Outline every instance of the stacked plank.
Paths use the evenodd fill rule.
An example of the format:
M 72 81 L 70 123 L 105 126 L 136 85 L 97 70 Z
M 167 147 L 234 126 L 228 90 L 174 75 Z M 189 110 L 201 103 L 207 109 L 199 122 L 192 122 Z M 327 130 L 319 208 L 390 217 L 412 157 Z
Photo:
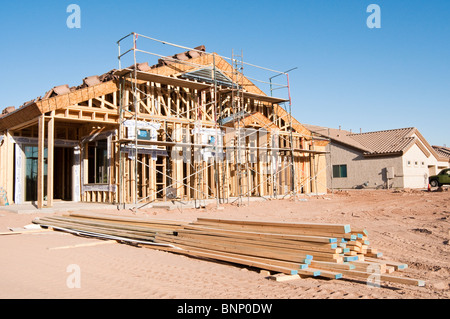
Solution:
M 148 219 L 131 216 L 123 216 L 103 214 L 70 213 L 60 216 L 56 216 L 37 218 L 32 222 L 41 225 L 41 227 L 50 227 L 56 230 L 66 231 L 86 236 L 114 239 L 138 243 L 153 242 L 156 234 L 173 234 L 176 230 L 181 229 L 185 223 L 180 221 Z
M 309 266 L 313 258 L 319 260 L 332 261 L 340 258 L 339 254 L 342 249 L 338 248 L 334 237 L 318 236 L 320 227 L 322 231 L 328 226 L 330 230 L 343 231 L 347 225 L 302 224 L 285 223 L 257 222 L 230 220 L 220 220 L 199 218 L 196 222 L 186 225 L 174 234 L 158 234 L 155 238 L 156 243 L 170 243 L 182 249 L 181 253 L 227 261 L 288 274 L 299 274 L 315 276 L 321 275 L 326 276 L 328 271 L 320 271 Z M 340 278 L 341 274 L 333 274 L 333 278 Z
M 382 254 L 370 246 L 367 231 L 363 229 L 353 229 L 347 224 L 297 223 L 201 218 L 191 223 L 176 221 L 102 214 L 90 214 L 72 213 L 67 215 L 40 218 L 32 221 L 42 226 L 89 236 L 132 242 L 137 245 L 217 261 L 223 261 L 288 275 L 318 277 L 337 279 L 343 278 L 376 283 L 386 281 L 421 286 L 425 284 L 422 280 L 392 275 L 392 273 L 407 268 L 407 264 L 381 259 Z
M 292 223 L 198 218 L 196 222 L 185 225 L 174 234 L 156 234 L 155 242 L 172 244 L 182 249 L 176 252 L 201 257 L 231 262 L 290 275 L 316 276 L 334 279 L 344 278 L 362 280 L 375 282 L 386 281 L 422 286 L 424 282 L 420 280 L 389 275 L 390 273 L 407 268 L 406 264 L 383 260 L 379 258 L 383 255 L 369 245 L 368 235 L 366 229 L 352 230 L 349 224 Z
M 193 255 L 200 253 L 207 258 L 209 253 L 211 258 L 232 262 L 236 259 L 237 263 L 291 275 L 298 274 L 309 276 L 318 276 L 338 279 L 342 277 L 341 273 L 332 271 L 326 267 L 327 263 L 334 264 L 343 262 L 343 249 L 338 246 L 336 235 L 343 236 L 350 231 L 350 225 L 328 224 L 294 223 L 209 219 L 200 217 L 196 222 L 186 225 L 173 236 L 167 235 L 157 235 L 154 241 L 162 243 L 171 243 Z M 319 265 L 324 266 L 319 269 Z

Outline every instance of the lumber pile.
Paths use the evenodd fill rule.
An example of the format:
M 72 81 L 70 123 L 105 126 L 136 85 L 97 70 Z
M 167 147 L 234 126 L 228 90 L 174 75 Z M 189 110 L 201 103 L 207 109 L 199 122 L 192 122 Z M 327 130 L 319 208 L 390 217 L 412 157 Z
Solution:
M 278 222 L 231 220 L 204 218 L 198 218 L 197 221 L 184 226 L 173 234 L 157 234 L 154 242 L 169 243 L 183 249 L 175 252 L 201 257 L 231 262 L 285 274 L 290 278 L 294 275 L 339 279 L 343 278 L 376 283 L 383 281 L 422 286 L 426 284 L 421 280 L 390 275 L 391 273 L 407 268 L 406 264 L 380 259 L 382 254 L 375 249 L 370 247 L 367 230 L 363 229 L 352 230 L 349 224 L 290 223 Z
M 43 227 L 49 227 L 58 230 L 67 231 L 86 236 L 121 239 L 132 242 L 154 242 L 155 234 L 173 234 L 176 230 L 181 229 L 185 223 L 180 221 L 148 219 L 131 216 L 125 216 L 102 214 L 71 213 L 60 216 L 55 216 L 39 218 L 34 219 L 32 223 L 41 225 Z
M 45 227 L 51 227 L 60 230 L 67 230 L 84 235 L 132 241 L 138 245 L 215 261 L 222 261 L 256 268 L 287 276 L 286 278 L 317 277 L 332 279 L 346 279 L 370 282 L 376 284 L 385 281 L 420 286 L 425 285 L 424 281 L 403 276 L 394 276 L 393 272 L 405 270 L 408 265 L 381 258 L 382 254 L 370 246 L 368 235 L 366 229 L 353 229 L 347 224 L 297 223 L 200 218 L 190 223 L 185 222 L 101 214 L 86 214 L 73 213 L 66 215 L 41 218 L 33 222 Z M 276 280 L 283 280 L 278 275 Z
M 325 273 L 310 267 L 312 260 L 332 261 L 340 258 L 339 254 L 340 250 L 337 246 L 335 238 L 322 236 L 319 228 L 323 231 L 325 225 L 313 224 L 295 224 L 230 220 L 222 220 L 199 218 L 196 222 L 190 223 L 172 235 L 166 234 L 158 234 L 155 238 L 155 242 L 164 243 L 170 243 L 181 248 L 189 254 L 231 262 L 291 275 L 299 274 L 309 276 L 318 276 Z M 330 229 L 338 231 L 344 231 L 345 225 L 330 225 Z M 337 273 L 333 278 L 340 278 Z

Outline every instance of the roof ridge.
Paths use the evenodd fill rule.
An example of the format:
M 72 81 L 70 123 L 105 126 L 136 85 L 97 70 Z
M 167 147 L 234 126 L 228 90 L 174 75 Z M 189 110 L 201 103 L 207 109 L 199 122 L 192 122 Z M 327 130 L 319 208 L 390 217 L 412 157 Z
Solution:
M 417 130 L 417 128 L 415 127 L 407 127 L 403 128 L 399 128 L 393 129 L 382 130 L 374 131 L 359 133 L 351 133 L 347 135 L 349 136 L 361 135 L 368 134 L 378 133 L 387 132 L 399 131 L 406 130 Z
M 414 144 L 417 138 L 413 133 L 417 132 L 417 128 L 413 127 L 409 127 L 405 128 L 400 128 L 388 130 L 383 130 L 371 132 L 352 134 L 348 135 L 348 137 L 357 141 L 363 145 L 367 148 L 371 150 L 368 154 L 386 154 L 400 152 L 404 151 Z

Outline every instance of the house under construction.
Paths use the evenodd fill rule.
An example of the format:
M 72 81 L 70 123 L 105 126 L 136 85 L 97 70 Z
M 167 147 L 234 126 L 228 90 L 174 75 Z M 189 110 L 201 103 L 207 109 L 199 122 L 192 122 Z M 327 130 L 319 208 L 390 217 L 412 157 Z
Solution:
M 35 202 L 38 208 L 51 207 L 55 200 L 133 204 L 137 207 L 156 201 L 201 201 L 213 199 L 220 203 L 224 202 L 241 204 L 250 197 L 278 198 L 306 193 L 326 193 L 326 163 L 324 151 L 328 141 L 315 137 L 291 115 L 289 74 L 245 63 L 241 55 L 230 58 L 207 52 L 204 46 L 189 48 L 172 44 L 132 32 L 118 41 L 119 55 L 119 67 L 100 76 L 87 76 L 79 87 L 55 86 L 43 96 L 23 104 L 20 108 L 9 107 L 3 110 L 0 120 L 0 185 L 9 203 Z M 258 68 L 273 73 L 270 82 L 271 91 L 267 95 L 255 84 L 256 80 L 243 74 L 247 68 Z M 146 41 L 176 48 L 180 54 L 163 55 L 144 50 L 137 45 Z M 137 55 L 156 56 L 157 64 L 139 63 Z M 272 92 L 286 92 L 287 98 L 273 97 Z M 285 84 L 272 83 L 272 78 L 286 80 Z M 125 43 L 130 43 L 129 49 L 123 49 Z

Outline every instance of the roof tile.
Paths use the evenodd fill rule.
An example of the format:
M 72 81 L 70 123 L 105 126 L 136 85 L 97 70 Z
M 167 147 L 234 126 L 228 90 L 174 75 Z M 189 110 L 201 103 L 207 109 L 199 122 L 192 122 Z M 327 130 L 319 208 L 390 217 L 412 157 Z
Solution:
M 385 155 L 404 152 L 414 144 L 416 140 L 414 133 L 416 133 L 417 129 L 413 127 L 388 130 L 360 133 L 353 133 L 345 130 L 329 128 L 305 124 L 304 126 L 317 134 L 325 136 L 336 141 L 358 149 L 362 150 L 365 155 Z

